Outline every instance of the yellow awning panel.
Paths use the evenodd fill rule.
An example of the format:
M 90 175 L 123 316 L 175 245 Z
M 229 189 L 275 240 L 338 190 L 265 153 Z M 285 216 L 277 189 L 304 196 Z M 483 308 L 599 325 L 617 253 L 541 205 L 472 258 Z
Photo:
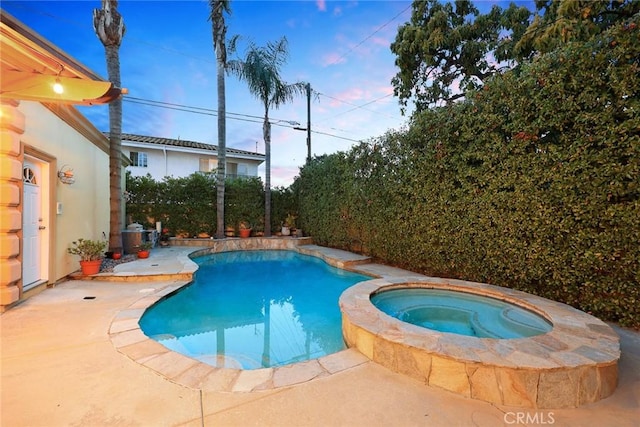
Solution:
M 21 71 L 2 70 L 0 77 L 0 96 L 4 98 L 22 100 L 29 100 L 43 102 L 57 102 L 88 105 L 101 103 L 100 99 L 108 95 L 113 86 L 110 82 L 89 80 L 76 78 L 60 77 Z M 58 81 L 63 91 L 57 94 L 54 90 L 54 85 Z

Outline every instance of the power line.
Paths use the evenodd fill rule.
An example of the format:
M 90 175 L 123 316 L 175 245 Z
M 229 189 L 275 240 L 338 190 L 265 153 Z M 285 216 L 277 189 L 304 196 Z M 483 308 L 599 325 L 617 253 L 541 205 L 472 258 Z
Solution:
M 204 108 L 164 102 L 126 96 L 127 97 L 123 97 L 123 101 L 133 103 L 154 107 L 205 115 L 214 116 L 218 116 L 218 111 L 214 109 Z M 254 123 L 262 123 L 264 119 L 263 117 L 249 115 L 240 113 L 226 112 L 227 115 L 231 115 L 229 119 Z M 363 141 L 335 135 L 326 132 L 316 131 L 312 129 L 310 132 L 331 137 L 359 143 Z M 291 128 L 290 125 L 278 123 L 280 121 L 285 122 L 289 122 L 288 120 L 271 118 L 270 121 L 273 126 L 277 126 Z M 271 122 L 272 119 L 276 122 Z
M 123 97 L 123 101 L 158 107 L 180 111 L 184 111 L 199 114 L 217 116 L 218 114 L 218 110 L 201 107 L 165 102 L 161 101 L 157 101 L 134 97 L 127 96 Z M 263 117 L 226 111 L 226 115 L 237 116 L 230 119 L 260 123 L 263 121 Z M 271 120 L 280 120 L 274 118 Z
M 335 60 L 334 62 L 327 64 L 327 66 L 335 65 L 342 59 L 357 48 L 363 44 L 377 33 L 388 25 L 409 9 L 413 6 L 411 4 L 408 6 L 399 13 L 379 27 L 372 33 L 360 42 L 351 48 L 346 52 Z
M 388 114 L 369 109 L 363 107 L 368 105 L 379 101 L 380 100 L 387 98 L 394 94 L 388 94 L 373 100 L 361 105 L 357 105 L 334 97 L 321 93 L 318 94 L 339 102 L 355 107 L 349 110 L 345 111 L 333 116 L 327 118 L 323 118 L 322 121 L 330 120 L 331 119 L 358 109 L 363 109 L 363 110 L 383 115 L 393 119 L 397 119 L 397 117 L 392 116 Z
M 377 33 L 394 21 L 412 7 L 412 3 L 407 7 L 383 24 L 357 44 L 335 60 L 327 65 L 328 66 L 335 65 L 350 53 L 363 44 Z M 355 105 L 348 102 L 319 92 L 318 94 L 337 101 L 356 107 L 356 108 L 347 111 L 331 117 L 322 119 L 321 121 L 325 121 L 331 118 L 337 117 L 360 108 L 374 113 L 381 114 L 393 119 L 397 119 L 397 118 L 374 110 L 364 109 L 363 107 L 384 98 L 391 96 L 391 94 L 386 95 L 369 102 L 360 106 Z

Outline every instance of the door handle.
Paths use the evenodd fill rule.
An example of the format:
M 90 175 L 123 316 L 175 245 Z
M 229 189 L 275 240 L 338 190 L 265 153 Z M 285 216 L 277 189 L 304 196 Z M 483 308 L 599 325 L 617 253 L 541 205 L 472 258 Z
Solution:
M 43 230 L 46 229 L 46 226 L 39 226 L 39 230 Z

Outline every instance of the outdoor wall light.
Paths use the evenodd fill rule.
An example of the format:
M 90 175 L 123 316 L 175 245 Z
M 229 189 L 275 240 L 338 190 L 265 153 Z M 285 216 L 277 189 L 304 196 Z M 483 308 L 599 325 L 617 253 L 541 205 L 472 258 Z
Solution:
M 61 94 L 64 92 L 64 88 L 61 83 L 59 77 L 57 77 L 53 86 L 53 91 L 57 94 Z
M 60 181 L 64 184 L 72 184 L 75 182 L 74 173 L 72 169 L 69 166 L 65 165 L 58 171 L 57 175 Z

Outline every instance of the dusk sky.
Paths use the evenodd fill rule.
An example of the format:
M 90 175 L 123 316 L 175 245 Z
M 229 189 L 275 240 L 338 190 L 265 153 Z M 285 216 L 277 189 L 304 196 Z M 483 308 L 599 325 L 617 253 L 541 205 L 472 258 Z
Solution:
M 312 156 L 347 150 L 353 145 L 406 125 L 390 82 L 397 71 L 389 45 L 395 40 L 398 26 L 410 20 L 411 0 L 364 1 L 255 1 L 231 0 L 231 15 L 226 17 L 228 36 L 240 35 L 239 53 L 243 54 L 247 39 L 261 46 L 285 36 L 288 40 L 290 57 L 281 74 L 288 83 L 306 81 L 318 95 L 311 103 Z M 121 82 L 129 91 L 123 102 L 123 132 L 217 144 L 217 107 L 216 68 L 208 1 L 121 1 L 118 8 L 125 21 L 126 31 L 120 50 Z M 104 49 L 92 27 L 92 9 L 101 7 L 100 0 L 70 1 L 3 1 L 1 7 L 102 77 L 108 79 Z M 306 128 L 307 116 L 306 98 L 300 97 L 292 103 L 270 112 L 272 131 L 272 186 L 289 186 L 307 157 L 306 132 L 295 130 L 285 121 L 295 121 Z M 263 109 L 260 102 L 249 93 L 245 83 L 232 76 L 226 76 L 227 147 L 264 153 L 262 130 Z M 108 131 L 108 106 L 97 106 L 79 109 L 100 131 Z M 476 1 L 481 11 L 487 11 L 494 3 L 506 8 L 508 1 Z M 149 101 L 174 104 L 172 109 L 146 105 Z M 197 108 L 205 114 L 176 110 Z M 259 173 L 264 178 L 264 164 Z

